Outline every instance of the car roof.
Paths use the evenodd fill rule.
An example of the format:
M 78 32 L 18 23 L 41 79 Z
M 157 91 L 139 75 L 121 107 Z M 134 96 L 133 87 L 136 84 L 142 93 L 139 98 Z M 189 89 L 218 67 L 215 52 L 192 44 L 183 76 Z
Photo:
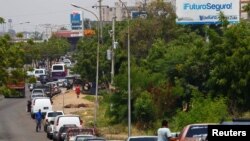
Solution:
M 95 135 L 87 134 L 79 134 L 75 136 L 78 137 L 91 137 Z
M 65 124 L 61 127 L 77 127 L 76 124 Z
M 250 124 L 249 120 L 248 122 L 234 121 L 225 121 L 220 124 L 222 125 L 250 125 Z
M 105 138 L 101 137 L 97 137 L 93 136 L 95 137 L 83 139 L 86 141 L 91 140 L 95 141 L 93 140 L 107 140 Z
M 156 136 L 155 136 L 151 135 L 153 136 L 147 135 L 143 136 L 131 136 L 128 138 L 145 138 L 158 137 Z
M 205 125 L 217 125 L 219 123 L 194 123 L 192 124 L 188 124 L 188 126 L 192 126 Z
M 136 140 L 139 139 L 137 140 L 150 139 L 157 140 L 158 137 L 156 136 L 151 135 L 153 136 L 148 135 L 144 135 L 146 136 L 131 136 L 127 138 L 127 141 L 130 140 Z
M 60 110 L 53 111 L 52 109 L 51 111 L 47 111 L 47 113 L 58 112 L 64 112 Z

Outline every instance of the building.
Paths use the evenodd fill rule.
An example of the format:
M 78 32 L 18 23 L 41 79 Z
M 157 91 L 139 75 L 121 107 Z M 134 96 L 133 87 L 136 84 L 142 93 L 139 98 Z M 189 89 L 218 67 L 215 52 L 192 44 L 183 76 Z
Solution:
M 241 0 L 241 12 L 240 10 L 241 15 L 240 13 L 242 19 L 250 19 L 250 13 L 244 11 L 243 8 L 245 5 L 250 4 L 250 0 Z
M 134 11 L 139 11 L 138 6 L 134 5 L 136 6 L 128 6 L 126 2 L 125 1 L 123 6 L 123 4 L 119 2 L 115 2 L 115 6 L 113 7 L 102 7 L 102 19 L 104 22 L 107 21 L 112 21 L 112 18 L 115 17 L 116 17 L 116 21 L 120 21 L 125 20 L 128 16 L 128 14 L 129 14 L 131 18 L 131 12 Z M 127 13 L 128 11 L 129 13 Z
M 112 18 L 115 17 L 116 17 L 116 20 L 119 21 L 123 20 L 127 18 L 127 11 L 125 7 L 122 3 L 118 2 L 115 2 L 115 6 L 113 7 L 102 7 L 102 20 L 105 22 L 112 21 Z M 130 13 L 129 14 L 131 18 L 133 13 L 133 12 L 137 11 L 138 12 L 145 11 L 146 6 L 156 0 L 137 0 L 134 6 L 127 6 L 127 4 L 125 1 L 124 4 L 125 4 L 127 8 Z M 250 18 L 250 14 L 244 11 L 243 12 L 243 7 L 249 3 L 250 3 L 250 0 L 240 0 L 241 8 L 240 14 L 242 19 L 248 19 Z M 170 2 L 174 7 L 176 4 L 176 0 L 164 0 L 166 2 Z

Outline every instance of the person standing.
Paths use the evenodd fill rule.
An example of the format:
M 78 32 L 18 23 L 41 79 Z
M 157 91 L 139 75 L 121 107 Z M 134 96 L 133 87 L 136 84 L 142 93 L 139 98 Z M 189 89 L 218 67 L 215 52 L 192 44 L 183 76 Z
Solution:
M 36 113 L 35 113 L 36 127 L 36 132 L 38 132 L 38 129 L 41 130 L 41 128 L 42 116 L 41 109 L 38 109 L 40 110 Z
M 167 120 L 163 120 L 162 123 L 162 127 L 157 130 L 157 133 L 158 137 L 157 141 L 171 141 L 172 138 L 170 129 L 168 127 L 168 121 Z

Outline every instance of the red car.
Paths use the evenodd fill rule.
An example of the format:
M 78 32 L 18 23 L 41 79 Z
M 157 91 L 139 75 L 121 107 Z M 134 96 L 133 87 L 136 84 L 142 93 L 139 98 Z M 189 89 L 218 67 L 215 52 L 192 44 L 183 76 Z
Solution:
M 198 123 L 194 124 L 190 124 L 184 127 L 181 132 L 180 135 L 179 135 L 177 140 L 180 141 L 199 141 L 203 139 L 203 140 L 207 137 L 208 131 L 208 125 L 217 125 L 214 123 Z

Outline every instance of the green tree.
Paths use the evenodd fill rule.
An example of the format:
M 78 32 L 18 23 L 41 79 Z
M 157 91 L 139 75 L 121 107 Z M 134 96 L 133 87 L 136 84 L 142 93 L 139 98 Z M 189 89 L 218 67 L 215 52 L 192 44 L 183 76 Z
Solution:
M 13 44 L 10 42 L 10 38 L 7 36 L 4 36 L 0 37 L 0 60 L 1 58 L 0 67 L 0 94 L 5 94 L 3 95 L 10 94 L 10 90 L 5 86 L 9 83 L 14 83 L 22 81 L 25 79 L 25 73 L 22 68 L 23 68 L 24 61 L 24 51 L 21 47 L 21 46 L 17 44 Z
M 250 24 L 245 22 L 243 22 L 237 25 L 233 25 L 229 28 L 225 30 L 222 42 L 221 44 L 218 44 L 209 50 L 213 50 L 213 54 L 211 54 L 211 62 L 212 66 L 209 74 L 210 76 L 207 82 L 207 85 L 211 92 L 217 95 L 221 94 L 226 96 L 231 100 L 229 105 L 231 110 L 236 110 L 236 109 L 240 110 L 248 109 L 250 105 L 248 103 L 249 97 L 248 92 L 250 84 L 249 83 L 249 76 L 250 64 L 248 63 L 250 58 L 249 53 L 250 46 L 249 45 L 249 38 L 250 32 L 249 28 Z M 235 114 L 236 111 L 230 111 Z
M 139 97 L 135 100 L 135 116 L 137 123 L 137 128 L 142 129 L 144 130 L 152 127 L 154 122 L 156 118 L 155 107 L 152 99 L 150 93 L 147 92 L 147 91 L 143 91 Z
M 250 16 L 250 4 L 248 2 L 248 4 L 243 6 L 243 10 L 248 13 L 248 19 Z
M 218 123 L 222 120 L 228 120 L 230 119 L 228 111 L 228 108 L 226 103 L 227 99 L 220 97 L 214 99 L 209 96 L 206 97 L 195 88 L 191 87 L 192 91 L 191 92 L 193 96 L 190 102 L 192 106 L 188 112 L 184 111 L 183 112 L 181 108 L 177 113 L 176 116 L 171 119 L 171 124 L 169 124 L 174 126 L 169 127 L 174 131 L 179 131 L 185 126 L 192 123 Z
M 5 19 L 1 17 L 0 18 L 0 24 L 1 24 L 5 23 Z

